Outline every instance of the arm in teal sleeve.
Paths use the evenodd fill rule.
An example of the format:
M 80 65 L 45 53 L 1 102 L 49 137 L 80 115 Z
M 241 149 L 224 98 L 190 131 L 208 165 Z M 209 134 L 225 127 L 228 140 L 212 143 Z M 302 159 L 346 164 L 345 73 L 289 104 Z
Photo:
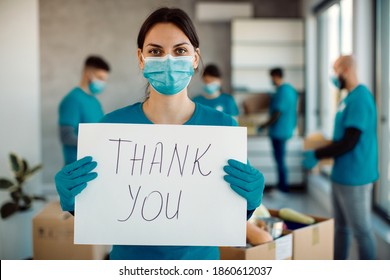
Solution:
M 60 126 L 60 138 L 61 142 L 63 145 L 72 146 L 77 146 L 77 137 L 78 137 L 75 131 L 74 127 L 70 126 Z
M 78 102 L 70 97 L 66 97 L 61 103 L 59 107 L 59 122 L 60 126 L 71 126 L 75 128 L 76 128 L 81 121 L 79 105 Z
M 352 150 L 358 144 L 362 131 L 356 128 L 350 127 L 345 130 L 345 133 L 342 139 L 338 141 L 336 141 L 329 145 L 325 147 L 315 150 L 315 157 L 318 159 L 331 158 L 338 157 Z
M 277 122 L 278 119 L 280 118 L 281 114 L 279 111 L 275 111 L 271 116 L 269 120 L 268 120 L 264 123 L 260 125 L 260 128 L 263 129 L 267 127 L 272 125 Z
M 230 104 L 230 114 L 233 116 L 238 116 L 239 114 L 239 110 L 237 105 L 233 96 L 230 96 L 231 99 Z

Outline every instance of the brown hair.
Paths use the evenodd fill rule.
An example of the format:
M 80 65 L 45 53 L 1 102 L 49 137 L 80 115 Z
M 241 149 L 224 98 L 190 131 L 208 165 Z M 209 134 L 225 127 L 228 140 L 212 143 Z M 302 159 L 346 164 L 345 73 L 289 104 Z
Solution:
M 138 35 L 137 42 L 138 48 L 142 50 L 146 35 L 151 28 L 158 23 L 171 23 L 178 27 L 189 39 L 194 48 L 199 48 L 199 39 L 195 27 L 192 22 L 189 16 L 182 10 L 177 8 L 173 8 L 163 7 L 153 12 L 145 21 L 141 27 Z

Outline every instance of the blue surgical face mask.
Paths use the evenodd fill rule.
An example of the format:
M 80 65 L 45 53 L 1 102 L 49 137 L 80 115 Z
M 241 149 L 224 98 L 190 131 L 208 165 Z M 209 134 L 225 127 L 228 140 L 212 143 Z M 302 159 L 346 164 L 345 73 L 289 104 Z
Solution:
M 334 75 L 333 74 L 330 78 L 332 83 L 336 88 L 340 88 L 340 82 L 338 77 Z
M 166 95 L 174 95 L 180 92 L 188 86 L 194 73 L 193 63 L 194 57 L 192 56 L 184 56 L 174 57 L 169 54 L 163 57 L 148 57 L 144 58 L 144 76 L 149 82 L 155 91 L 161 94 Z
M 217 91 L 220 90 L 220 84 L 217 82 L 213 82 L 211 83 L 205 84 L 203 88 L 206 93 L 210 95 L 211 95 Z
M 336 88 L 340 89 L 344 89 L 346 85 L 346 81 L 345 80 L 342 76 L 338 76 L 332 75 L 331 78 L 332 83 Z
M 92 80 L 89 84 L 89 88 L 90 92 L 94 95 L 100 94 L 105 88 L 106 84 L 106 82 L 98 79 L 92 79 Z

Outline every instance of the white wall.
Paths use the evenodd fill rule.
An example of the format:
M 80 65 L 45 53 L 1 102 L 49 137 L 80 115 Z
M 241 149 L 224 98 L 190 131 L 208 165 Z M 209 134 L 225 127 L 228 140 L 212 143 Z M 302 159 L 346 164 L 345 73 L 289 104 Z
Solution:
M 0 121 L 1 132 L 0 149 L 0 177 L 11 176 L 8 165 L 8 154 L 12 151 L 27 159 L 32 164 L 37 164 L 41 162 L 40 98 L 39 73 L 39 51 L 38 0 L 0 0 Z M 31 257 L 31 219 L 18 228 L 19 233 L 25 231 L 21 240 L 15 240 L 14 233 L 6 235 L 5 230 L 5 224 L 1 220 L 0 237 L 0 259 L 19 259 Z M 37 192 L 40 187 L 40 177 L 38 174 L 26 187 Z M 0 205 L 8 198 L 8 192 L 0 191 Z M 18 243 L 22 245 L 21 249 L 10 246 Z

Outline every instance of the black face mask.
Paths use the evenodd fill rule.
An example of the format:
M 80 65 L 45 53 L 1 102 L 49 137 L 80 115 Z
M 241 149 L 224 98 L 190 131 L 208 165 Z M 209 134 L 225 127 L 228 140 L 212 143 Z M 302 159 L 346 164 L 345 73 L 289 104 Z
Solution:
M 345 78 L 344 78 L 341 76 L 338 77 L 339 81 L 339 89 L 341 90 L 346 88 L 346 82 Z

